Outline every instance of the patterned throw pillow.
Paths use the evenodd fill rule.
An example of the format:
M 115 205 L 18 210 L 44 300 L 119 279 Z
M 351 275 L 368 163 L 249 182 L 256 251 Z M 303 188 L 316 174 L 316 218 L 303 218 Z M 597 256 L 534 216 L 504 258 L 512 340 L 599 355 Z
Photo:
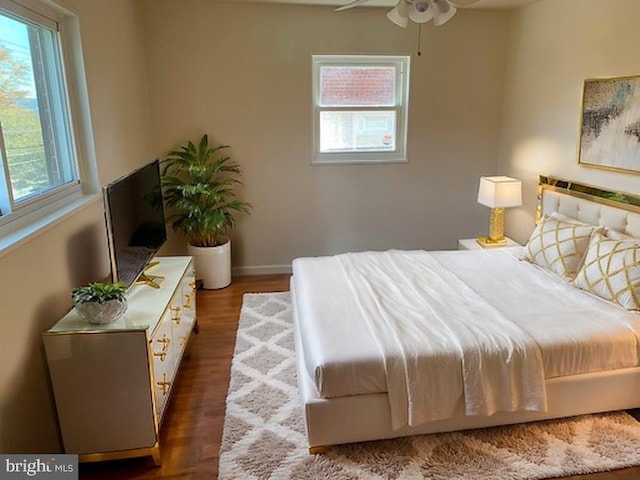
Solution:
M 576 286 L 595 294 L 605 299 L 613 301 L 630 310 L 640 310 L 640 242 L 609 239 L 598 233 L 593 236 L 582 267 L 572 283 Z
M 569 223 L 545 216 L 534 230 L 526 246 L 527 256 L 530 261 L 557 274 L 566 279 L 572 280 L 575 276 L 581 265 L 591 237 L 594 231 L 602 231 L 602 227 Z

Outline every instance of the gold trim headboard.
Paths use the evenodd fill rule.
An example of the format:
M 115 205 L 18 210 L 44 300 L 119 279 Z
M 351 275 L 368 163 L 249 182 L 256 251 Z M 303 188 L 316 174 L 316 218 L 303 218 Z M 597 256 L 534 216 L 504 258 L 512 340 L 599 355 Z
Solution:
M 536 222 L 538 222 L 549 209 L 554 210 L 587 223 L 591 223 L 601 225 L 627 233 L 636 237 L 640 237 L 640 196 L 611 190 L 553 177 L 540 175 L 538 185 L 538 202 L 536 212 Z M 554 197 L 552 206 L 545 202 L 545 192 L 555 192 L 549 197 Z M 572 200 L 560 200 L 563 196 L 572 198 Z

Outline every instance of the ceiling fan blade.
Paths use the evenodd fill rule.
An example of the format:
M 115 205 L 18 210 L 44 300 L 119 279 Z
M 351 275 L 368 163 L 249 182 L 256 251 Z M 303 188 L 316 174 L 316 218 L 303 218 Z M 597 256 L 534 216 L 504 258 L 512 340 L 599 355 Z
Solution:
M 335 9 L 335 11 L 341 11 L 353 8 L 358 6 L 370 0 L 355 0 L 343 6 L 342 6 Z
M 457 7 L 462 7 L 462 8 L 466 7 L 478 2 L 480 0 L 448 0 L 450 4 L 451 4 Z

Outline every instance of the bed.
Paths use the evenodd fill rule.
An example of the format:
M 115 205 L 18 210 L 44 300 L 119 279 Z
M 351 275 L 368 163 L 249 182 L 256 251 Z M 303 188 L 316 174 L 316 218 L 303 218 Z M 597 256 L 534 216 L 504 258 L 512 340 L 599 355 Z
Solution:
M 640 198 L 549 177 L 539 177 L 538 225 L 526 247 L 440 252 L 406 251 L 368 252 L 294 260 L 291 289 L 295 334 L 297 372 L 310 452 L 322 452 L 324 446 L 540 420 L 597 412 L 640 407 L 640 316 L 637 311 L 640 266 L 622 270 L 633 288 L 611 290 L 620 280 L 595 281 L 602 250 L 611 247 L 610 257 L 629 263 L 629 249 L 640 236 Z M 556 258 L 550 253 L 549 237 L 553 239 Z

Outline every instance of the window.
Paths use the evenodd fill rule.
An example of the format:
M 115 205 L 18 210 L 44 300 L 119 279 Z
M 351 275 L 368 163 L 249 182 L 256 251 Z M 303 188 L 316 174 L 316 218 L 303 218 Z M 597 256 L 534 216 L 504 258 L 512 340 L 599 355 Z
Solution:
M 53 11 L 45 10 L 46 6 L 34 0 L 18 3 L 11 0 L 0 0 L 0 157 L 2 164 L 0 171 L 0 226 L 45 207 L 67 196 L 80 192 L 80 185 L 63 59 L 60 30 L 60 20 Z
M 406 162 L 407 103 L 408 99 L 409 56 L 331 55 L 313 55 L 313 132 L 314 164 L 337 163 Z

